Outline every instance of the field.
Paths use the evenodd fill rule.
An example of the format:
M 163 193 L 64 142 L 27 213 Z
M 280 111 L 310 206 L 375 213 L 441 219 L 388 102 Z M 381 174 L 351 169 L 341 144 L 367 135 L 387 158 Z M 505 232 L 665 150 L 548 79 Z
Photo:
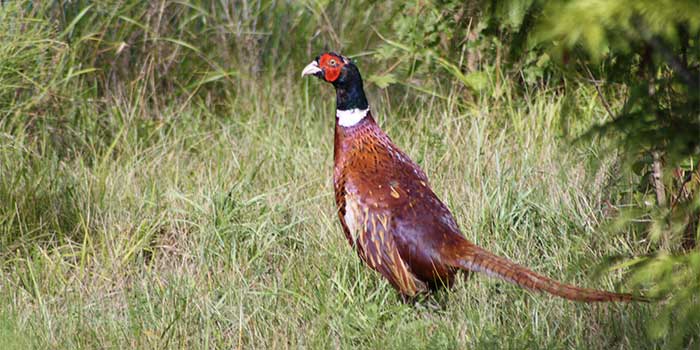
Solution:
M 331 88 L 315 80 L 299 78 L 300 69 L 321 51 L 315 47 L 307 57 L 302 50 L 279 59 L 282 66 L 254 77 L 245 73 L 212 79 L 211 90 L 156 95 L 165 85 L 151 84 L 163 66 L 143 66 L 142 77 L 121 85 L 90 85 L 87 62 L 100 62 L 42 40 L 42 35 L 70 42 L 47 25 L 4 41 L 3 68 L 22 65 L 23 40 L 33 40 L 32 73 L 18 67 L 21 83 L 0 79 L 0 97 L 7 99 L 23 84 L 26 94 L 5 105 L 0 123 L 0 236 L 0 348 L 121 349 L 180 348 L 184 349 L 365 348 L 373 349 L 522 348 L 641 349 L 663 347 L 667 339 L 651 342 L 646 331 L 658 308 L 652 304 L 580 304 L 530 292 L 482 275 L 463 276 L 453 288 L 406 305 L 380 276 L 363 266 L 342 235 L 332 196 L 334 96 Z M 621 271 L 598 268 L 609 256 L 631 256 L 645 252 L 644 237 L 631 232 L 627 235 L 608 229 L 619 198 L 635 184 L 619 171 L 619 157 L 597 138 L 572 143 L 573 135 L 608 117 L 593 88 L 582 86 L 566 97 L 553 88 L 511 95 L 511 81 L 488 77 L 494 92 L 467 105 L 449 91 L 440 96 L 367 84 L 369 101 L 385 131 L 427 172 L 434 190 L 452 210 L 465 236 L 483 247 L 560 280 L 607 290 L 626 291 Z M 361 57 L 359 69 L 372 71 L 372 57 Z M 58 54 L 65 65 L 51 63 Z

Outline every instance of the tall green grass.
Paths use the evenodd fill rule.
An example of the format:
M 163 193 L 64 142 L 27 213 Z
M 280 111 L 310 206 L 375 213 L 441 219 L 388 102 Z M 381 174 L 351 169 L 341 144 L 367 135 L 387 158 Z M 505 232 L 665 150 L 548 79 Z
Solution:
M 391 13 L 377 4 L 352 3 L 352 9 L 312 2 L 97 2 L 93 3 L 5 4 L 0 25 L 20 30 L 0 42 L 1 58 L 0 98 L 4 101 L 0 126 L 0 267 L 0 344 L 5 348 L 466 348 L 656 348 L 666 343 L 646 341 L 645 330 L 656 305 L 581 305 L 530 292 L 478 275 L 458 280 L 454 289 L 429 296 L 415 305 L 404 304 L 388 284 L 360 263 L 341 234 L 332 197 L 333 94 L 329 86 L 298 78 L 299 70 L 327 44 L 358 54 L 370 48 L 371 39 L 360 37 Z M 608 255 L 628 255 L 645 250 L 635 238 L 613 235 L 604 230 L 607 190 L 627 186 L 595 161 L 612 162 L 593 141 L 571 145 L 563 135 L 565 116 L 575 112 L 574 129 L 605 116 L 592 91 L 580 90 L 572 113 L 568 100 L 546 89 L 517 99 L 506 82 L 494 87 L 504 94 L 479 98 L 472 106 L 463 106 L 448 92 L 443 98 L 368 87 L 369 98 L 382 126 L 404 150 L 425 169 L 437 194 L 448 204 L 467 237 L 484 247 L 561 280 L 598 288 L 623 290 L 619 273 L 594 274 L 597 264 Z M 376 69 L 369 58 L 359 60 L 363 73 Z M 321 28 L 321 39 L 313 39 L 314 28 Z

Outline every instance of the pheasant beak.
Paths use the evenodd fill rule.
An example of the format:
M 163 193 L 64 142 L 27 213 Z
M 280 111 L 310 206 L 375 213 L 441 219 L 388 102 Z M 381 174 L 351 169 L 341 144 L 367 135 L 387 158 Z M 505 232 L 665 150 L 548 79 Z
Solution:
M 314 60 L 304 68 L 301 74 L 302 77 L 309 75 L 321 76 L 322 70 L 323 69 L 319 68 L 318 64 L 319 63 Z

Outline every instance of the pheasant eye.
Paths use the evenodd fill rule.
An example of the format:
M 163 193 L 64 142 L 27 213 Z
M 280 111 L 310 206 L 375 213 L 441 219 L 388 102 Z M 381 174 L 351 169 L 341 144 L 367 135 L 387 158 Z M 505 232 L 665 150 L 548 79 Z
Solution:
M 338 63 L 336 61 L 335 59 L 331 59 L 329 62 L 329 65 L 334 66 Z

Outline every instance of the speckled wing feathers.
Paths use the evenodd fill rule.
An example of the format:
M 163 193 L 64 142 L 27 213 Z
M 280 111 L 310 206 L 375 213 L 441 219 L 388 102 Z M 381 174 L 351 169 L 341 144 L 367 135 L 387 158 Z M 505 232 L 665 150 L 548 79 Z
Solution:
M 382 274 L 402 294 L 410 296 L 427 290 L 433 280 L 451 280 L 451 276 L 434 276 L 437 270 L 448 273 L 445 267 L 434 269 L 435 265 L 445 265 L 421 254 L 426 249 L 417 249 L 409 237 L 416 237 L 409 231 L 418 226 L 410 223 L 420 221 L 429 198 L 426 194 L 432 194 L 423 171 L 392 143 L 386 135 L 370 119 L 352 128 L 339 128 L 336 133 L 336 164 L 334 178 L 339 217 L 348 241 L 357 249 L 359 255 L 369 266 Z M 417 275 L 410 266 L 416 266 L 421 268 Z
M 365 206 L 365 209 L 359 217 L 357 217 L 360 226 L 358 230 L 356 241 L 356 246 L 360 256 L 366 264 L 383 275 L 396 289 L 401 291 L 403 295 L 412 296 L 427 290 L 426 284 L 416 277 L 400 254 L 391 229 L 391 218 L 387 215 L 374 212 Z

